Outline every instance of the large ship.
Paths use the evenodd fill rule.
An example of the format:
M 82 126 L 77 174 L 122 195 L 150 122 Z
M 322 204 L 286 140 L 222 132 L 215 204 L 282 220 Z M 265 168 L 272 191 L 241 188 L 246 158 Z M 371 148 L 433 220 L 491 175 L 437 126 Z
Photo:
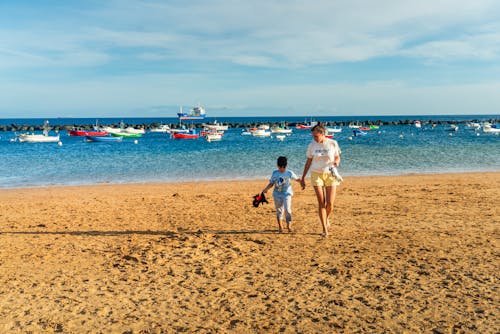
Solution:
M 204 108 L 200 106 L 196 106 L 188 113 L 186 113 L 182 112 L 182 108 L 181 107 L 181 112 L 177 113 L 179 120 L 200 120 L 205 118 L 205 110 Z

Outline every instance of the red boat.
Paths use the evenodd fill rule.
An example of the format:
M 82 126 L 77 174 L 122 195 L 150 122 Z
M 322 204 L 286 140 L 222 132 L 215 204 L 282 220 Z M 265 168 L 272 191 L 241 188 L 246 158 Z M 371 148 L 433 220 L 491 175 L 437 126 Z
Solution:
M 199 134 L 193 131 L 191 131 L 187 133 L 175 132 L 171 134 L 171 137 L 175 139 L 195 139 L 199 138 Z
M 94 130 L 90 131 L 84 130 L 68 130 L 68 135 L 71 136 L 91 136 L 95 137 L 102 136 L 107 136 L 108 134 L 108 132 L 104 131 L 100 131 Z
M 364 131 L 369 131 L 372 129 L 369 127 L 359 127 L 359 130 Z

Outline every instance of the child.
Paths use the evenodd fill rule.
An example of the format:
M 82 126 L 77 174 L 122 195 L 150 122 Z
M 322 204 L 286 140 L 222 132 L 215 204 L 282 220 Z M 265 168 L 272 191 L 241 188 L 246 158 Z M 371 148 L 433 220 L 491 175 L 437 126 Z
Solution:
M 273 197 L 276 209 L 276 214 L 280 234 L 283 230 L 282 222 L 284 214 L 288 231 L 292 231 L 291 227 L 292 219 L 291 201 L 293 193 L 291 182 L 292 179 L 301 182 L 294 172 L 286 169 L 287 165 L 287 157 L 280 156 L 277 161 L 278 170 L 274 170 L 268 184 L 261 193 L 265 193 L 274 186 Z

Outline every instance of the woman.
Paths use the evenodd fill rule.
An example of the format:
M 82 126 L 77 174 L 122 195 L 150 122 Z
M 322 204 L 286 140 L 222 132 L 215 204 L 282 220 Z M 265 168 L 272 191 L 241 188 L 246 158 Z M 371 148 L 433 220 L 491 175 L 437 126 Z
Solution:
M 330 226 L 330 222 L 329 218 L 333 210 L 333 204 L 336 192 L 336 186 L 341 183 L 330 170 L 333 167 L 338 167 L 340 163 L 340 157 L 341 151 L 338 143 L 334 140 L 327 138 L 325 135 L 326 130 L 322 125 L 318 124 L 311 129 L 312 135 L 314 140 L 310 143 L 307 149 L 307 158 L 301 180 L 300 181 L 303 189 L 305 186 L 305 178 L 310 168 L 311 170 L 311 182 L 314 188 L 318 203 L 318 212 L 323 231 L 322 236 L 327 237 Z

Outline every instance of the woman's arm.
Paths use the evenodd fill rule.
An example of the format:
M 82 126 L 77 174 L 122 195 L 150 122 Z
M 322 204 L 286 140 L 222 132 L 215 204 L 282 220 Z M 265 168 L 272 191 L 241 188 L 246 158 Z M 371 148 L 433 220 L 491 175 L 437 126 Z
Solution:
M 308 158 L 305 163 L 303 173 L 301 179 L 300 177 L 300 182 L 303 190 L 305 187 L 305 178 L 309 170 L 312 160 L 312 158 Z

